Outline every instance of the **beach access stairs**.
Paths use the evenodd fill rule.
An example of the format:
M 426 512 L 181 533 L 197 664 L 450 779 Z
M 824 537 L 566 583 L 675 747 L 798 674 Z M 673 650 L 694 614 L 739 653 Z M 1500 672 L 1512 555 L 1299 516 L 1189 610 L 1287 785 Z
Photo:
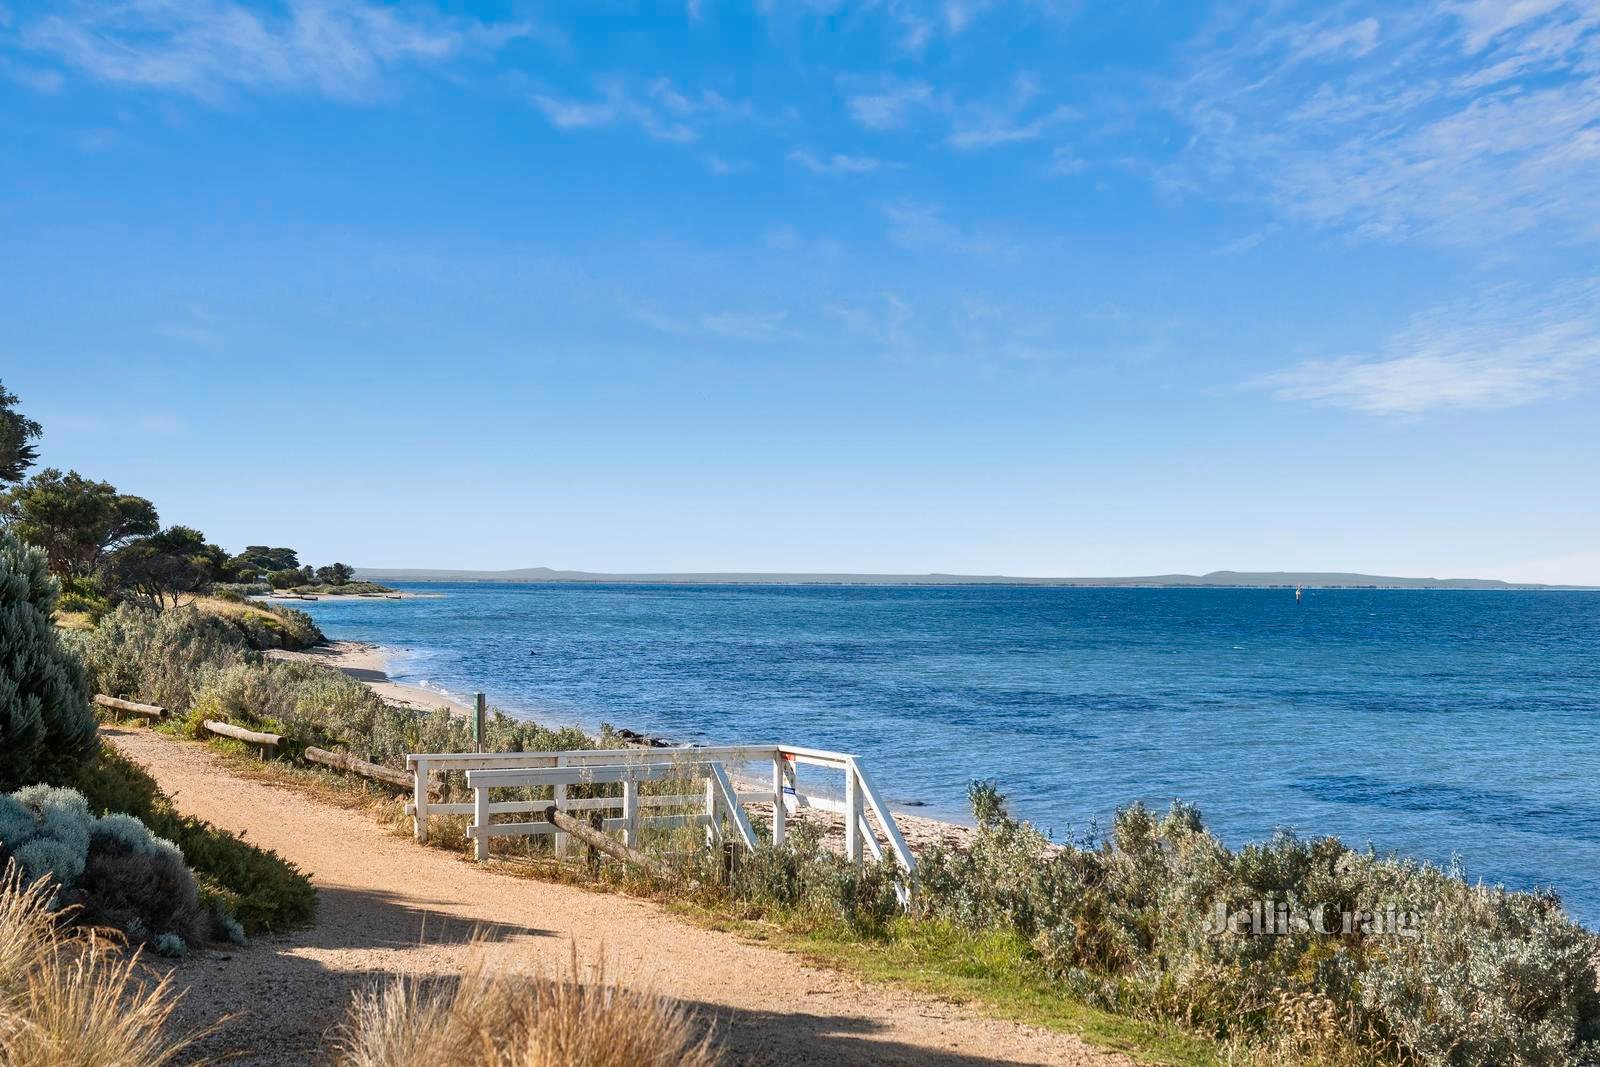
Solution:
M 429 819 L 435 816 L 471 816 L 468 832 L 477 861 L 487 860 L 491 838 L 552 835 L 557 855 L 567 854 L 573 837 L 545 815 L 548 809 L 590 820 L 595 830 L 618 835 L 626 849 L 637 849 L 644 831 L 703 826 L 708 847 L 730 842 L 754 850 L 760 843 L 750 820 L 751 805 L 770 806 L 772 847 L 785 846 L 788 819 L 806 807 L 843 816 L 845 858 L 853 864 L 890 857 L 900 869 L 901 900 L 908 903 L 917 864 L 888 807 L 855 755 L 781 744 L 613 749 L 501 753 L 417 753 L 406 756 L 413 783 L 413 800 L 405 808 L 412 816 L 416 841 L 426 843 Z M 461 771 L 474 798 L 469 802 L 440 802 L 429 799 L 435 775 Z M 673 783 L 680 792 L 658 793 L 646 783 Z M 540 816 L 511 822 L 505 816 Z M 606 786 L 612 788 L 573 790 L 577 786 Z M 574 792 L 609 795 L 568 796 Z M 534 789 L 541 798 L 527 799 Z

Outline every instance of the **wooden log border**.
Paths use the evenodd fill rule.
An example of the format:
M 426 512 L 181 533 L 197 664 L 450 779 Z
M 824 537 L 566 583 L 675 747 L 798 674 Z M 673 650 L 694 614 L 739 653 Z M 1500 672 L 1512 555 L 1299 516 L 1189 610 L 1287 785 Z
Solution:
M 314 747 L 307 747 L 302 754 L 309 761 L 360 775 L 408 792 L 414 788 L 413 774 L 396 770 L 363 760 L 347 754 Z
M 95 694 L 93 698 L 93 703 L 116 712 L 138 715 L 156 719 L 164 718 L 167 713 L 165 708 L 159 706 L 140 703 L 113 697 L 103 694 Z

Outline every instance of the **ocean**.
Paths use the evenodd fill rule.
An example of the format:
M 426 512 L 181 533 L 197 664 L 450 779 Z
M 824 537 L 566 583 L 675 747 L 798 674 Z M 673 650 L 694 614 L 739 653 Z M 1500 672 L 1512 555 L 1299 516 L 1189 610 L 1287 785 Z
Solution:
M 1555 887 L 1578 920 L 1600 924 L 1600 592 L 1309 590 L 1300 604 L 1289 589 L 419 584 L 402 588 L 438 596 L 403 600 L 327 599 L 301 604 L 329 635 L 390 646 L 393 678 L 462 696 L 483 690 L 493 705 L 536 721 L 597 727 L 601 721 L 682 742 L 785 742 L 857 753 L 894 807 L 961 820 L 971 779 L 995 779 L 1016 813 L 1065 838 L 1107 827 L 1114 810 L 1137 799 L 1162 809 L 1176 797 L 1198 804 L 1208 825 L 1231 845 L 1268 838 L 1279 827 L 1463 867 L 1469 877 L 1520 888 Z

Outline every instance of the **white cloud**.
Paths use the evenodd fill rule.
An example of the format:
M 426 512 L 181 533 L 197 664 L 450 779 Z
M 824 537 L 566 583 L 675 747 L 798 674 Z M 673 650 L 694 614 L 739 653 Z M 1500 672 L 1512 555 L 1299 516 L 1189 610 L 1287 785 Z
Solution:
M 915 111 L 931 103 L 934 97 L 932 88 L 926 82 L 914 81 L 901 82 L 886 79 L 876 89 L 857 93 L 848 99 L 847 106 L 852 118 L 861 126 L 876 130 L 894 129 L 904 125 Z
M 753 112 L 748 104 L 732 101 L 709 89 L 692 95 L 681 91 L 668 79 L 660 78 L 642 86 L 633 86 L 618 77 L 597 80 L 597 97 L 573 98 L 544 93 L 533 94 L 532 101 L 552 124 L 562 129 L 586 129 L 621 124 L 635 124 L 654 140 L 688 144 L 701 138 L 699 124 L 711 119 L 749 117 Z M 721 173 L 713 162 L 713 173 Z
M 705 332 L 728 339 L 758 342 L 774 341 L 779 335 L 787 316 L 785 312 L 739 312 L 726 311 L 701 315 L 698 323 Z
M 730 340 L 760 343 L 775 341 L 781 337 L 787 317 L 787 312 L 740 311 L 724 310 L 687 315 L 663 312 L 649 306 L 635 303 L 624 303 L 624 309 L 631 318 L 659 332 L 684 337 L 714 337 Z
M 981 111 L 958 123 L 947 137 L 947 143 L 958 149 L 965 150 L 984 149 L 1017 142 L 1038 140 L 1050 127 L 1079 116 L 1071 107 L 1059 106 L 1044 113 L 1025 120 L 1004 112 Z
M 1375 16 L 1351 20 L 1339 9 L 1309 20 L 1285 19 L 1276 13 L 1219 25 L 1195 44 L 1189 74 L 1172 88 L 1167 104 L 1192 129 L 1188 144 L 1159 177 L 1173 188 L 1216 188 L 1272 206 L 1280 215 L 1361 238 L 1463 245 L 1485 244 L 1544 227 L 1579 242 L 1600 238 L 1594 203 L 1600 200 L 1600 7 L 1591 0 L 1476 0 L 1426 9 L 1384 8 Z
M 1335 406 L 1377 415 L 1414 415 L 1433 410 L 1487 410 L 1517 406 L 1548 398 L 1565 396 L 1587 386 L 1600 360 L 1600 281 L 1590 281 L 1535 296 L 1503 289 L 1423 315 L 1392 337 L 1380 352 L 1306 361 L 1253 383 L 1271 390 L 1278 399 Z
M 907 339 L 907 333 L 913 317 L 913 312 L 908 302 L 895 292 L 884 291 L 871 300 L 849 303 L 831 303 L 824 306 L 824 313 L 839 322 L 850 336 L 888 348 L 899 348 Z
M 873 172 L 883 166 L 883 162 L 873 157 L 835 153 L 820 157 L 808 149 L 798 148 L 789 153 L 788 158 L 816 174 L 835 175 L 860 174 Z
M 206 99 L 219 98 L 231 90 L 314 92 L 337 98 L 360 99 L 372 95 L 388 75 L 401 68 L 442 64 L 474 50 L 493 50 L 512 38 L 544 33 L 528 22 L 494 24 L 415 13 L 361 0 L 292 0 L 282 13 L 255 10 L 230 0 L 195 0 L 186 4 L 161 0 L 128 0 L 118 4 L 68 3 L 55 7 L 52 13 L 21 23 L 15 39 L 24 50 L 51 56 L 69 69 L 103 82 L 184 93 Z

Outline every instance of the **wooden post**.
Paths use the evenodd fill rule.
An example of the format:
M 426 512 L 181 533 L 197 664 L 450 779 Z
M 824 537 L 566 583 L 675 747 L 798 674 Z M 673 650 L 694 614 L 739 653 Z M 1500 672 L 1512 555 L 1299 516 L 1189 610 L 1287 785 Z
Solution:
M 706 829 L 706 837 L 708 846 L 713 847 L 720 841 L 722 835 L 719 818 L 719 800 L 717 792 L 717 785 L 714 778 L 708 777 L 705 784 L 706 812 L 709 819 Z
M 860 828 L 863 815 L 863 805 L 859 781 L 851 764 L 845 767 L 845 852 L 847 861 L 853 864 L 860 864 L 862 857 L 861 833 Z
M 787 783 L 785 772 L 787 761 L 779 752 L 773 756 L 772 777 L 772 786 L 774 797 L 772 820 L 772 843 L 775 848 L 783 847 L 786 839 L 786 814 L 784 788 Z
M 571 838 L 566 831 L 558 829 L 554 844 L 556 855 L 563 858 L 569 855 Z M 565 812 L 567 788 L 566 784 L 557 784 L 552 786 L 553 802 L 555 809 Z M 567 764 L 564 756 L 557 756 L 554 764 L 559 767 Z
M 676 880 L 676 872 L 656 859 L 627 846 L 619 844 L 601 832 L 574 819 L 551 805 L 546 811 L 546 816 L 549 821 L 576 836 L 596 852 L 601 852 L 640 867 L 662 880 Z
M 638 848 L 639 814 L 639 784 L 632 780 L 623 782 L 622 816 L 625 821 L 624 834 L 624 844 L 630 848 Z
M 474 842 L 475 859 L 480 862 L 487 860 L 489 856 L 489 838 L 487 833 L 490 821 L 489 810 L 489 787 L 479 786 L 474 789 L 474 826 L 478 832 Z
M 473 724 L 473 739 L 478 753 L 484 752 L 487 718 L 486 694 L 480 692 L 476 694 Z
M 415 760 L 414 764 L 413 803 L 414 825 L 414 838 L 420 844 L 426 844 L 428 837 L 428 818 L 427 805 L 429 788 L 427 760 Z

